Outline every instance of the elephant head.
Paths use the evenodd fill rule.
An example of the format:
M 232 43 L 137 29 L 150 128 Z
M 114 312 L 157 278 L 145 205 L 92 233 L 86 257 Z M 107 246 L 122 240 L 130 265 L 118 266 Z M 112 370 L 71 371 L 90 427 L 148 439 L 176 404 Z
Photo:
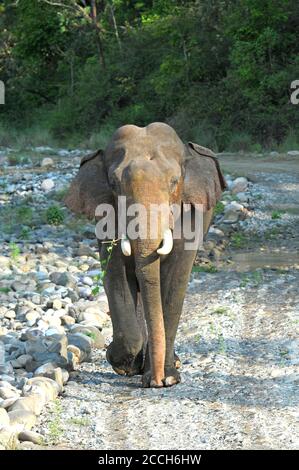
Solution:
M 110 142 L 104 151 L 99 151 L 83 159 L 78 175 L 73 181 L 65 200 L 66 205 L 75 213 L 83 213 L 90 218 L 94 217 L 96 208 L 99 204 L 107 203 L 117 207 L 116 201 L 119 196 L 126 196 L 128 206 L 139 202 L 148 213 L 153 204 L 168 207 L 175 203 L 203 204 L 204 211 L 208 211 L 217 203 L 225 184 L 217 163 L 211 151 L 191 143 L 185 146 L 171 126 L 161 123 L 154 123 L 142 128 L 132 125 L 123 126 L 114 133 Z M 151 239 L 149 222 L 147 222 L 145 237 L 132 240 L 126 238 L 125 233 L 121 238 L 121 248 L 124 257 L 132 257 L 135 264 L 135 271 L 140 291 L 148 332 L 152 385 L 160 386 L 164 376 L 165 338 L 160 282 L 160 258 L 170 253 L 173 245 L 171 219 L 171 213 L 168 218 L 158 218 L 157 236 Z

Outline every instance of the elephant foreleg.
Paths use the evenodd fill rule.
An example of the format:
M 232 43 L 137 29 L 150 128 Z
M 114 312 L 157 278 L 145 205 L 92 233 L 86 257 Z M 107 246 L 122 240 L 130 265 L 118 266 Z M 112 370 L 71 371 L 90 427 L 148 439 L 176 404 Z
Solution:
M 107 359 L 117 373 L 121 374 L 134 375 L 140 373 L 143 367 L 143 345 L 144 339 L 138 321 L 136 313 L 137 305 L 137 284 L 134 271 L 128 264 L 120 251 L 119 246 L 113 248 L 112 255 L 107 266 L 104 281 L 104 287 L 107 295 L 113 328 L 113 340 L 107 350 Z M 108 261 L 107 245 L 103 243 L 101 251 L 101 262 Z
M 170 386 L 180 381 L 180 376 L 176 366 L 177 362 L 177 357 L 174 352 L 174 344 L 179 322 L 181 315 L 184 299 L 189 279 L 193 264 L 196 254 L 196 250 L 184 250 L 184 240 L 176 240 L 173 252 L 162 265 L 161 274 L 161 284 L 164 320 L 166 340 L 165 375 L 165 385 Z

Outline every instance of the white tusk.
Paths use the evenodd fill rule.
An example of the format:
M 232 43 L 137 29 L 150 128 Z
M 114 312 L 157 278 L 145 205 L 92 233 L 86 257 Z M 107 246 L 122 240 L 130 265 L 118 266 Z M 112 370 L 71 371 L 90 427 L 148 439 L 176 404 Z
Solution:
M 122 253 L 126 256 L 130 256 L 131 254 L 131 245 L 129 240 L 123 235 L 121 239 L 121 247 Z
M 166 229 L 164 233 L 163 239 L 163 243 L 162 247 L 157 250 L 157 253 L 162 255 L 166 255 L 170 253 L 173 247 L 173 240 L 172 233 L 170 229 Z

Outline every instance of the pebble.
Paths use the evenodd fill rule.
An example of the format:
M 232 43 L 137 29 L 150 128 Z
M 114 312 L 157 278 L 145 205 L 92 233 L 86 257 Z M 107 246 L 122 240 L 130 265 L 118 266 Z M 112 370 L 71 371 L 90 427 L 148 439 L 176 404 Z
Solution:
M 54 164 L 54 163 L 53 159 L 49 157 L 45 157 L 41 162 L 41 167 L 46 167 L 55 165 Z
M 55 184 L 53 180 L 49 178 L 47 179 L 46 179 L 42 182 L 41 187 L 42 191 L 47 192 L 51 191 L 54 188 Z
M 7 412 L 4 408 L 0 408 L 0 427 L 7 426 L 9 426 L 10 422 L 9 416 Z
M 33 412 L 21 409 L 16 409 L 18 410 L 10 411 L 8 413 L 10 421 L 10 425 L 12 428 L 20 431 L 26 429 L 30 430 L 35 425 L 37 420 L 36 416 Z
M 243 177 L 237 177 L 232 183 L 229 189 L 234 194 L 235 194 L 246 191 L 246 190 L 248 186 L 248 182 L 247 178 Z
M 34 444 L 40 445 L 43 441 L 43 437 L 39 434 L 35 432 L 27 430 L 26 430 L 19 433 L 18 436 L 19 441 L 24 442 L 30 442 Z

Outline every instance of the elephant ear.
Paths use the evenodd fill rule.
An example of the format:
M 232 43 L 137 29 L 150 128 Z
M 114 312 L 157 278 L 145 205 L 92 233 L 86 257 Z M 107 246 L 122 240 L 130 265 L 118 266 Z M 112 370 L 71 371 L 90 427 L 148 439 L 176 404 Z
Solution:
M 205 212 L 214 207 L 220 198 L 223 191 L 227 186 L 223 175 L 220 169 L 219 162 L 215 155 L 211 150 L 194 143 L 190 142 L 185 146 L 186 153 L 185 156 L 185 174 L 184 178 L 183 203 L 202 204 Z
M 64 199 L 64 202 L 70 210 L 78 214 L 83 214 L 90 219 L 95 218 L 95 210 L 98 205 L 103 203 L 112 204 L 112 193 L 108 181 L 103 156 L 103 151 L 99 150 L 82 158 L 79 171 L 78 173 L 72 182 Z

